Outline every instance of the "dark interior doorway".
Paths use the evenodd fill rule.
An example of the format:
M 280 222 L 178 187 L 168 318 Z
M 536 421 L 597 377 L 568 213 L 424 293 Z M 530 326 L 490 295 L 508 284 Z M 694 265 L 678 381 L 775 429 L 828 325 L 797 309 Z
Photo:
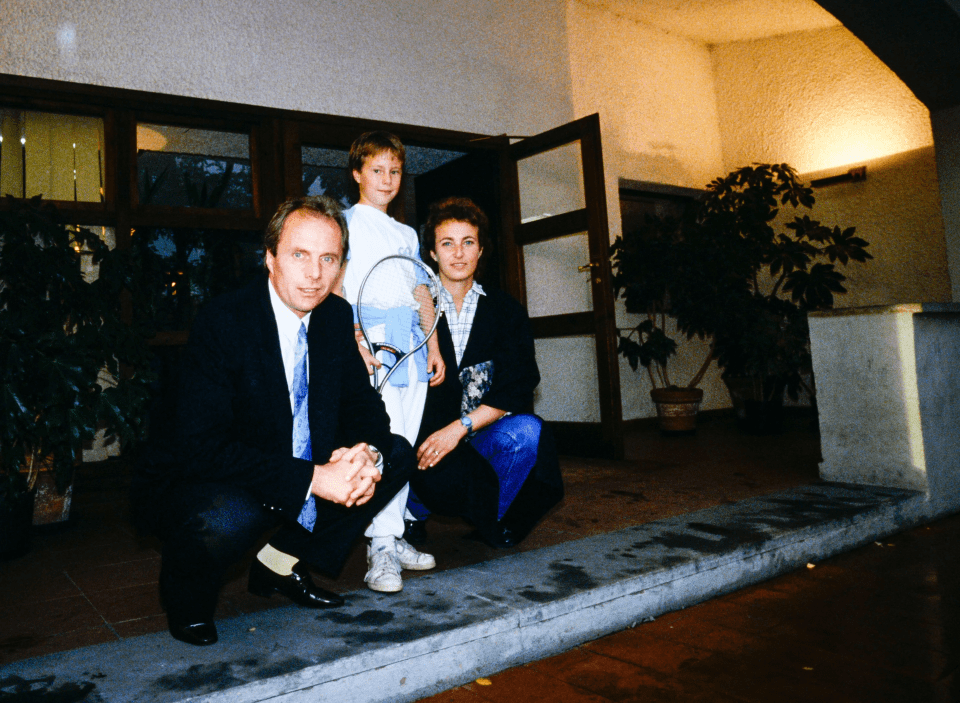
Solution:
M 492 288 L 503 288 L 505 283 L 501 280 L 500 193 L 499 158 L 497 151 L 483 150 L 464 154 L 438 167 L 414 177 L 415 209 L 420 224 L 424 223 L 430 205 L 444 198 L 454 196 L 470 198 L 481 208 L 490 220 L 489 244 L 483 254 L 484 261 L 482 275 L 478 278 L 482 286 Z

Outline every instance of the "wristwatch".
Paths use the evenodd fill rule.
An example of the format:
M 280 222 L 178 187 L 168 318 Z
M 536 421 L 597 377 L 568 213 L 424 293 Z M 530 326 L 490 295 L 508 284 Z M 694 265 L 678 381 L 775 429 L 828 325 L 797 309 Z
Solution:
M 368 443 L 368 449 L 376 455 L 375 468 L 381 468 L 384 462 L 383 457 L 379 450 L 373 445 Z
M 460 418 L 461 424 L 465 427 L 468 433 L 472 431 L 473 425 L 472 419 L 469 416 L 465 415 Z

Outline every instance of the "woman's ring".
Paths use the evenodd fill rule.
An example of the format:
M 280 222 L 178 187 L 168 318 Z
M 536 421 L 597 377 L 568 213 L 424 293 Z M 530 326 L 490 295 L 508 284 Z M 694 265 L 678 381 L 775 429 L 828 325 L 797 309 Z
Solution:
M 435 450 L 435 455 L 439 455 L 439 450 Z

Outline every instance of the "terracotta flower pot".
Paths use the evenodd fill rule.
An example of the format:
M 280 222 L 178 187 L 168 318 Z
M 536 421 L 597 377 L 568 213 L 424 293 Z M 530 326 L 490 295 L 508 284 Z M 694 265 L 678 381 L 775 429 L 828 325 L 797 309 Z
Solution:
M 64 492 L 58 491 L 56 487 L 56 478 L 51 457 L 46 457 L 37 461 L 37 465 L 33 466 L 32 491 L 35 497 L 32 522 L 34 526 L 61 525 L 69 522 L 72 502 L 73 484 L 68 485 Z M 28 474 L 28 469 L 24 467 L 21 471 Z
M 679 388 L 674 387 L 653 389 L 650 396 L 656 404 L 661 432 L 666 435 L 693 434 L 696 430 L 696 419 L 703 396 L 702 388 Z

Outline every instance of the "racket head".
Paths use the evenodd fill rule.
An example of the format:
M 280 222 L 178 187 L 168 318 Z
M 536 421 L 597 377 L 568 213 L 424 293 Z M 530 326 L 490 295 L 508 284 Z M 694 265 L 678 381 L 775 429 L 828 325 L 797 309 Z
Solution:
M 390 255 L 377 262 L 365 276 L 359 290 L 357 302 L 357 313 L 361 331 L 369 349 L 375 354 L 380 349 L 386 349 L 396 355 L 397 350 L 402 353 L 381 380 L 375 369 L 374 382 L 378 390 L 382 389 L 392 373 L 406 358 L 420 349 L 434 333 L 439 319 L 439 279 L 425 263 L 415 258 L 403 255 Z M 409 308 L 417 321 L 425 316 L 430 325 L 427 329 L 421 328 L 424 333 L 423 340 L 412 348 L 403 350 L 402 345 L 374 342 L 373 328 L 384 324 L 387 313 L 398 308 Z M 421 312 L 416 290 L 421 285 L 428 290 L 433 312 L 425 310 Z

